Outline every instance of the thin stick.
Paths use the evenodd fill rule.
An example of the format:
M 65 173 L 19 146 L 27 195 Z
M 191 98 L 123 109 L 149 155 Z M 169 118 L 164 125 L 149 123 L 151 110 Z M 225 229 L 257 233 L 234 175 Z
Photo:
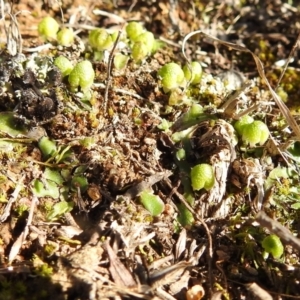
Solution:
M 105 113 L 107 113 L 108 95 L 108 93 L 111 81 L 111 77 L 112 63 L 114 55 L 114 52 L 116 48 L 120 38 L 122 32 L 122 28 L 121 30 L 119 30 L 117 38 L 110 53 L 108 62 L 107 73 L 107 77 L 106 88 L 105 90 L 103 108 Z

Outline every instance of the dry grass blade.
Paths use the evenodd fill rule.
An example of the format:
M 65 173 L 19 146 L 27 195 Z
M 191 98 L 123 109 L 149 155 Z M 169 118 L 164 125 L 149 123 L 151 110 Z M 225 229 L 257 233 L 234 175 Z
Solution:
M 94 9 L 93 12 L 93 14 L 98 15 L 105 17 L 107 17 L 115 21 L 116 22 L 121 24 L 126 23 L 126 20 L 120 16 L 116 14 L 112 13 L 102 10 L 98 9 Z
M 25 12 L 27 13 L 31 13 L 28 11 L 20 11 L 14 14 L 10 12 L 7 13 L 10 19 L 8 25 L 5 24 L 5 18 L 4 5 L 1 1 L 1 8 L 2 14 L 1 18 L 3 18 L 7 44 L 6 47 L 9 53 L 13 56 L 14 56 L 18 53 L 22 53 L 22 37 L 20 33 L 19 26 L 16 16 L 21 13 Z M 9 9 L 12 10 L 12 6 L 10 6 Z
M 251 54 L 256 64 L 258 72 L 260 76 L 264 81 L 268 88 L 275 102 L 279 108 L 282 114 L 298 139 L 300 140 L 300 129 L 294 118 L 291 114 L 289 109 L 283 102 L 280 97 L 279 97 L 271 86 L 267 78 L 266 77 L 263 64 L 257 55 L 247 48 L 243 46 L 228 42 L 221 40 L 202 31 L 198 30 L 190 33 L 186 35 L 183 41 L 182 48 L 182 52 L 188 63 L 189 61 L 185 53 L 185 45 L 190 37 L 195 36 L 193 35 L 199 34 L 227 47 L 239 51 L 249 53 Z
M 5 30 L 7 39 L 7 46 L 6 46 L 9 53 L 13 56 L 15 56 L 18 52 L 21 53 L 22 51 L 22 40 L 21 36 L 19 32 L 19 28 L 18 23 L 14 15 L 10 14 L 9 13 L 10 18 L 10 22 L 9 26 L 5 26 Z M 19 52 L 18 50 L 19 48 Z

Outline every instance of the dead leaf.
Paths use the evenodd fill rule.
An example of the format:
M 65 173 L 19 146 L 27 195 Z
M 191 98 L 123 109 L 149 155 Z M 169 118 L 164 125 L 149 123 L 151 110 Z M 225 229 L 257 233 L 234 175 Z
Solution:
M 170 284 L 176 281 L 182 274 L 186 268 L 191 266 L 194 264 L 191 262 L 182 261 L 174 265 L 152 272 L 149 277 L 149 281 L 151 282 L 151 286 L 156 288 L 162 286 L 166 284 Z
M 110 265 L 109 270 L 112 277 L 116 285 L 123 287 L 132 287 L 136 286 L 136 283 L 130 272 L 127 269 L 117 256 L 107 241 L 104 245 L 105 250 L 106 250 L 109 257 Z
M 186 242 L 187 234 L 185 229 L 183 228 L 181 232 L 180 233 L 178 240 L 176 244 L 175 254 L 175 258 L 178 259 L 182 253 L 186 250 Z

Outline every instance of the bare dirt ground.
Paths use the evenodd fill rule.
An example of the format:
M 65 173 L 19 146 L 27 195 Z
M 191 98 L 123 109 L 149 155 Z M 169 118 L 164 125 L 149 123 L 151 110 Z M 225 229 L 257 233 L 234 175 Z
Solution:
M 300 299 L 299 236 L 300 225 L 299 146 L 300 130 L 298 125 L 300 72 L 298 44 L 300 5 L 299 1 L 92 1 L 20 1 L 13 3 L 1 0 L 0 76 L 0 299 L 246 299 Z M 200 83 L 194 84 L 188 81 L 171 91 L 164 90 L 159 70 L 172 61 L 184 66 L 189 61 L 200 62 L 203 72 Z M 87 93 L 82 87 L 76 90 L 54 65 L 54 59 L 61 55 L 67 57 L 74 65 L 83 60 L 91 61 L 96 76 Z M 152 32 L 160 47 L 137 63 L 132 57 L 133 47 L 126 37 L 126 25 L 133 21 L 139 22 L 147 31 Z M 46 41 L 38 34 L 38 25 L 45 16 L 52 16 L 62 27 L 73 28 L 76 40 L 69 46 L 61 46 L 56 39 Z M 90 43 L 89 33 L 96 28 L 102 28 L 120 35 L 99 61 Z M 192 168 L 202 163 L 211 165 L 214 177 L 213 186 L 197 190 L 193 184 Z M 264 126 L 248 135 L 236 125 L 246 115 Z M 129 57 L 126 66 L 118 71 L 114 58 L 120 53 Z M 266 139 L 250 140 L 265 131 L 267 127 Z M 196 34 L 185 40 L 186 35 L 198 29 L 204 34 Z

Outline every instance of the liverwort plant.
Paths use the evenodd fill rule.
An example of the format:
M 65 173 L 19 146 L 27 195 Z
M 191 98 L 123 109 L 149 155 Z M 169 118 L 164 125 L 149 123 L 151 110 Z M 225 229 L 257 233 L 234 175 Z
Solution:
M 91 86 L 94 82 L 95 74 L 93 67 L 90 61 L 86 60 L 79 62 L 73 69 L 69 75 L 68 80 L 70 84 L 72 90 L 75 91 L 79 86 L 84 92 L 88 91 Z
M 0 112 L 0 133 L 4 133 L 12 137 L 24 134 L 26 133 L 26 128 L 20 125 L 16 125 L 14 114 L 13 112 Z
M 138 63 L 145 59 L 145 58 L 151 54 L 154 44 L 155 41 L 153 33 L 149 32 L 150 31 L 146 31 L 138 35 L 135 39 L 135 41 L 132 46 L 132 50 L 131 55 L 134 61 Z
M 235 123 L 234 127 L 239 135 L 241 136 L 243 141 L 251 147 L 253 147 L 257 144 L 262 145 L 266 142 L 269 137 L 269 130 L 267 126 L 264 122 L 257 120 L 254 121 L 254 119 L 247 115 L 242 117 L 241 118 L 241 119 Z
M 71 62 L 65 57 L 61 55 L 62 56 L 56 57 L 54 61 L 54 65 L 58 67 L 59 68 L 61 72 L 63 77 L 64 77 L 70 74 L 73 69 L 73 66 Z
M 48 138 L 49 137 L 43 136 L 38 142 L 39 149 L 40 149 L 43 155 L 43 157 L 47 159 L 53 155 L 57 152 L 57 148 L 56 143 Z
M 108 32 L 103 28 L 97 28 L 99 29 L 92 30 L 89 34 L 88 40 L 93 50 L 94 60 L 99 61 L 101 61 L 104 57 L 104 55 L 105 51 L 109 50 L 113 47 L 116 37 L 116 32 L 112 34 Z
M 183 70 L 186 80 L 190 82 L 190 84 L 194 85 L 200 83 L 202 75 L 202 68 L 200 63 L 195 61 L 194 61 L 188 66 L 189 65 L 185 65 L 183 68 Z
M 97 51 L 102 51 L 110 49 L 113 45 L 114 41 L 113 42 L 113 38 L 105 29 L 101 28 L 100 29 L 96 29 L 91 31 L 89 35 L 89 42 L 92 48 L 93 48 Z
M 261 121 L 258 120 L 246 126 L 245 127 L 242 134 L 242 140 L 248 144 L 252 147 L 256 145 L 256 144 L 263 145 L 267 140 L 269 136 L 269 130 L 266 124 Z
M 72 210 L 74 206 L 74 202 L 73 202 L 62 201 L 55 204 L 54 205 L 51 210 L 47 215 L 47 221 L 53 221 L 57 220 L 65 214 L 71 211 L 73 211 Z
M 213 187 L 215 180 L 214 172 L 212 166 L 208 164 L 198 164 L 191 169 L 191 174 L 190 172 L 192 186 L 193 190 L 197 191 L 203 188 L 206 190 L 210 190 Z
M 147 48 L 149 53 L 151 53 L 154 43 L 155 39 L 153 33 L 148 31 L 145 31 L 136 37 L 136 41 L 134 42 L 139 42 L 145 44 Z
M 140 23 L 136 22 L 130 22 L 126 27 L 126 32 L 129 39 L 134 42 L 140 34 L 142 34 L 144 30 L 143 26 Z
M 149 53 L 149 49 L 147 45 L 145 43 L 141 42 L 135 42 L 132 47 L 131 51 L 131 55 L 134 61 L 136 62 L 140 62 L 147 57 Z
M 172 62 L 165 65 L 158 71 L 158 75 L 161 79 L 161 84 L 165 93 L 167 93 L 181 86 L 185 83 L 185 77 L 184 73 L 182 69 L 178 64 Z
M 60 187 L 63 183 L 63 179 L 58 171 L 50 169 L 51 168 L 45 168 L 45 170 L 43 174 L 43 178 L 42 180 L 38 179 L 34 179 L 31 183 L 31 187 L 32 191 L 36 196 L 41 197 L 50 197 L 56 199 L 58 199 L 60 195 Z
M 39 35 L 43 37 L 46 40 L 55 40 L 57 36 L 57 33 L 59 29 L 59 25 L 55 19 L 49 16 L 45 17 L 45 19 L 44 17 L 38 25 L 38 31 Z
M 153 53 L 162 46 L 162 44 L 155 40 L 155 38 L 152 32 L 145 30 L 141 24 L 137 22 L 130 22 L 126 27 L 126 33 L 128 38 L 131 45 L 131 56 L 136 63 L 140 63 L 146 58 Z
M 251 116 L 247 115 L 242 116 L 236 123 L 235 121 L 234 127 L 238 134 L 241 135 L 242 135 L 243 130 L 245 127 L 246 126 L 254 122 L 254 120 Z
M 155 195 L 151 192 L 144 190 L 140 195 L 140 201 L 143 205 L 150 213 L 153 216 L 157 216 L 161 214 L 164 210 L 164 203 L 160 197 L 156 195 Z
M 114 62 L 113 60 L 114 66 L 117 70 L 123 70 L 126 66 L 129 59 L 129 57 L 128 56 L 121 53 L 117 53 L 114 57 Z
M 74 34 L 72 29 L 68 28 L 62 28 L 57 34 L 57 41 L 60 45 L 68 47 L 72 45 L 74 42 Z
M 284 251 L 284 247 L 279 237 L 273 234 L 272 234 L 268 236 L 264 238 L 264 239 L 262 242 L 262 246 L 264 249 L 266 253 L 271 253 L 273 257 L 277 259 L 281 257 L 282 256 Z

